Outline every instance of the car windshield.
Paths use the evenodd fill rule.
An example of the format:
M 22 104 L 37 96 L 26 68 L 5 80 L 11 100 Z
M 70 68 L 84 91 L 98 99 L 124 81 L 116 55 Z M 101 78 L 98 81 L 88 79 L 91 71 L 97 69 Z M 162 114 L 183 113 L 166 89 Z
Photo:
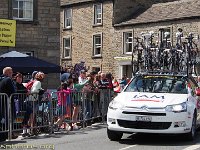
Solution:
M 158 93 L 170 93 L 183 94 L 187 94 L 187 84 L 186 78 L 177 76 L 149 76 L 145 75 L 147 76 L 136 76 L 126 88 L 124 91 L 125 92 L 141 92 Z

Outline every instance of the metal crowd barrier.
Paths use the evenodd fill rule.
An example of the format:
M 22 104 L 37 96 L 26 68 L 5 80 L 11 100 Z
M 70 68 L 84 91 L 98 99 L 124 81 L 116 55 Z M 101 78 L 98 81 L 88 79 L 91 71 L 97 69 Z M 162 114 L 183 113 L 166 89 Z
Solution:
M 88 121 L 91 121 L 96 118 L 101 118 L 101 121 L 104 121 L 107 111 L 108 105 L 112 98 L 111 90 L 107 89 L 102 89 L 97 92 L 67 92 L 59 91 L 50 93 L 46 92 L 42 95 L 38 95 L 37 93 L 30 94 L 20 93 L 14 93 L 9 97 L 5 94 L 0 93 L 0 133 L 7 133 L 10 140 L 14 132 L 21 133 L 25 129 L 30 129 L 31 133 L 38 134 L 43 132 L 46 133 L 53 133 L 55 130 L 55 124 L 59 122 L 58 126 L 61 128 L 65 128 L 65 125 L 68 124 L 78 123 L 84 128 L 87 124 Z
M 9 131 L 10 125 L 9 127 L 11 119 L 10 116 L 9 112 L 10 108 L 9 105 L 10 107 L 10 103 L 9 99 L 10 100 L 7 94 L 1 93 L 0 94 L 0 134 L 3 135 L 7 134 L 9 137 L 9 133 L 10 129 Z M 10 140 L 10 137 L 9 138 Z
M 111 101 L 112 97 L 112 91 L 108 89 L 102 89 L 98 91 L 100 92 L 70 92 L 70 94 L 68 94 L 64 92 L 53 92 L 51 93 L 52 97 L 53 111 L 54 122 L 56 122 L 56 119 L 64 117 L 63 121 L 70 124 L 75 123 L 79 123 L 81 124 L 83 128 L 87 125 L 87 123 L 99 118 L 103 123 L 105 121 L 105 117 L 107 113 L 107 109 L 110 101 Z M 65 102 L 64 103 L 63 102 L 61 106 L 59 102 L 58 104 L 58 99 L 60 99 Z

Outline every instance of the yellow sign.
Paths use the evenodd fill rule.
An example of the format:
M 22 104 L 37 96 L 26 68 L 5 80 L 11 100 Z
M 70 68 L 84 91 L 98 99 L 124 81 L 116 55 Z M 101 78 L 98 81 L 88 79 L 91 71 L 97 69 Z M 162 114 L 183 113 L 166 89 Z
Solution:
M 6 46 L 15 47 L 16 31 L 16 20 L 0 19 L 0 46 Z

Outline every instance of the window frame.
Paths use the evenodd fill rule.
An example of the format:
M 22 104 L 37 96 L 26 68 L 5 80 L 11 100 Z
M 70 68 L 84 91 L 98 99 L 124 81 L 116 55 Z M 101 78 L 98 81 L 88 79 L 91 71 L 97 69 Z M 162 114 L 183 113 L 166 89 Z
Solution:
M 93 25 L 95 26 L 102 25 L 103 21 L 103 4 L 101 3 L 96 3 L 98 4 L 94 4 L 93 7 L 94 12 L 93 19 Z M 97 8 L 100 4 L 101 11 L 98 15 L 97 11 Z M 99 24 L 97 20 L 100 19 L 101 21 Z M 100 13 L 101 17 L 99 18 L 98 16 Z
M 23 51 L 23 53 L 32 57 L 34 57 L 34 51 Z
M 103 34 L 101 33 L 95 33 L 97 34 L 93 34 L 92 39 L 93 37 L 93 57 L 102 57 L 102 53 L 103 43 Z M 101 39 L 100 40 L 101 44 L 100 42 L 100 46 L 99 46 L 95 47 L 97 46 L 94 46 L 98 44 L 95 44 L 95 37 L 98 37 L 96 36 L 100 36 Z M 100 54 L 96 54 L 96 49 L 99 48 L 100 48 Z
M 36 18 L 37 17 L 35 13 L 36 9 L 37 0 L 15 0 L 11 0 L 11 5 L 10 7 L 11 11 L 10 18 L 11 18 L 18 21 L 23 21 L 27 22 L 30 21 L 34 21 Z M 20 9 L 19 3 L 20 1 L 23 2 L 23 5 L 27 5 L 26 4 L 25 2 L 29 1 L 32 2 L 32 5 L 30 10 L 28 11 L 31 11 L 31 18 L 26 18 L 22 17 L 24 18 L 19 18 L 19 13 Z M 14 17 L 14 9 L 16 9 L 18 11 L 18 15 L 17 15 L 18 17 Z M 14 1 L 15 1 L 18 3 L 17 6 L 18 4 L 17 8 L 13 8 L 15 7 L 13 5 Z M 27 10 L 23 8 L 22 10 L 24 14 L 24 10 Z
M 123 41 L 123 54 L 132 54 L 133 52 L 133 42 L 134 44 L 133 38 L 133 31 L 131 30 L 126 30 L 128 31 L 123 31 L 122 35 Z M 128 37 L 132 39 L 132 41 L 130 42 L 128 42 L 130 41 L 126 42 L 127 36 L 127 34 L 130 34 L 131 32 L 132 36 L 132 37 Z M 127 52 L 127 42 L 129 45 L 130 43 L 132 48 L 130 52 Z
M 62 52 L 62 58 L 65 59 L 71 59 L 72 49 L 72 40 L 71 36 L 67 36 L 63 37 L 63 42 L 62 47 L 63 45 Z M 65 57 L 66 53 L 66 51 L 65 47 L 66 49 L 65 44 L 65 40 L 68 39 L 69 39 L 69 45 L 70 43 L 69 47 L 67 47 L 69 50 L 69 56 Z
M 167 42 L 168 42 L 172 43 L 170 44 L 173 45 L 172 35 L 173 37 L 172 33 L 173 35 L 172 30 L 172 28 L 170 27 L 161 27 L 163 28 L 159 28 L 159 30 L 161 29 L 165 30 L 164 31 L 162 35 L 163 39 L 162 43 L 163 41 L 163 46 L 166 47 L 166 41 L 164 34 L 168 29 L 170 34 L 168 39 Z M 159 40 L 161 36 L 160 33 L 160 31 L 159 33 Z
M 66 29 L 71 29 L 72 27 L 72 8 L 65 8 L 63 14 L 64 12 L 64 19 L 63 28 Z M 69 10 L 71 14 L 69 18 L 66 18 L 67 14 L 66 16 L 67 10 Z M 68 26 L 66 26 L 67 19 L 70 20 L 70 25 Z

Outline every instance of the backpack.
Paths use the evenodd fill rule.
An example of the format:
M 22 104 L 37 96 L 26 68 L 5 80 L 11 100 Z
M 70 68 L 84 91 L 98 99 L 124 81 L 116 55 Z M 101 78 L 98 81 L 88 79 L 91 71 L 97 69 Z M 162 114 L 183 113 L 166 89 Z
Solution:
M 25 86 L 27 89 L 28 90 L 30 91 L 35 81 L 36 80 L 32 80 L 28 82 Z

